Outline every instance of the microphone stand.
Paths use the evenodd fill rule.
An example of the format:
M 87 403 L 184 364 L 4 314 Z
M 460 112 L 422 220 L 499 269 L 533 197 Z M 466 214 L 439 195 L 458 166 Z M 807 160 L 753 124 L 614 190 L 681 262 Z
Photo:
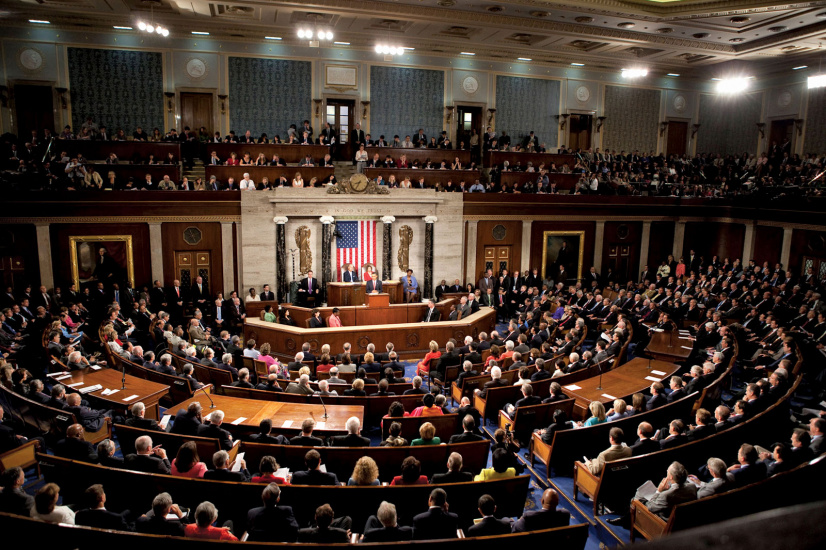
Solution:
M 327 413 L 326 405 L 325 405 L 322 397 L 320 393 L 319 395 L 319 398 L 324 410 L 323 418 L 325 422 L 326 422 L 329 417 Z
M 126 383 L 125 374 L 125 364 L 122 364 L 122 390 L 125 390 L 126 388 L 125 381 Z
M 599 371 L 599 378 L 598 385 L 596 389 L 599 390 L 603 390 L 602 383 L 601 385 L 603 371 L 602 364 L 602 362 L 601 362 L 597 364 Z
M 206 391 L 205 386 L 202 386 L 199 390 L 203 391 L 203 392 L 208 398 L 211 404 L 209 409 L 213 409 L 217 406 L 214 403 L 214 402 L 208 392 Z

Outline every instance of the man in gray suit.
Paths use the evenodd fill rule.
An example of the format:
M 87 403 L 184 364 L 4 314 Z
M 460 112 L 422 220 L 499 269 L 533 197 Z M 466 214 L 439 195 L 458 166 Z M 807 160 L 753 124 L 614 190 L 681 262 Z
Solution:
M 646 507 L 653 513 L 660 515 L 664 519 L 668 517 L 675 506 L 679 504 L 697 499 L 697 487 L 692 483 L 687 483 L 688 474 L 684 466 L 675 461 L 668 468 L 666 478 L 662 480 L 658 487 L 656 492 L 650 499 L 645 502 Z
M 713 479 L 709 482 L 702 482 L 694 475 L 689 475 L 688 480 L 697 487 L 697 499 L 700 499 L 727 491 L 730 487 L 726 474 L 727 466 L 725 462 L 718 458 L 710 458 L 707 462 L 707 468 Z

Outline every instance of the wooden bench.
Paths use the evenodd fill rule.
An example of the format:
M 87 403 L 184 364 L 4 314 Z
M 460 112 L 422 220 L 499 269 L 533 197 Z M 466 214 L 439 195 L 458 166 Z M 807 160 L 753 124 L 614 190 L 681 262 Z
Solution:
M 115 430 L 121 450 L 124 456 L 135 452 L 135 441 L 139 436 L 147 435 L 151 437 L 154 445 L 161 445 L 166 451 L 170 462 L 175 458 L 180 447 L 188 441 L 195 441 L 200 460 L 211 467 L 213 454 L 222 449 L 218 439 L 205 437 L 174 434 L 163 431 L 151 431 L 120 424 L 115 424 Z M 238 453 L 238 445 L 234 445 L 229 452 L 232 461 Z
M 111 510 L 135 509 L 135 505 L 149 507 L 154 497 L 161 492 L 169 492 L 177 504 L 192 509 L 205 500 L 212 501 L 221 512 L 219 523 L 232 519 L 236 529 L 241 530 L 245 528 L 247 509 L 259 505 L 264 484 L 244 483 L 182 478 L 169 475 L 151 474 L 101 466 L 38 453 L 45 480 L 59 484 L 64 504 L 78 504 L 86 488 L 93 483 L 101 483 L 107 495 L 107 508 Z M 428 497 L 434 485 L 380 486 L 296 486 L 286 485 L 281 488 L 280 505 L 292 506 L 299 525 L 311 523 L 316 507 L 328 502 L 339 515 L 350 514 L 354 526 L 363 526 L 370 514 L 375 514 L 381 502 L 386 500 L 396 505 L 399 524 L 411 525 L 413 516 L 427 510 Z M 530 475 L 483 482 L 472 482 L 440 485 L 446 492 L 451 512 L 459 514 L 459 528 L 467 528 L 478 515 L 477 500 L 484 494 L 492 495 L 498 504 L 497 516 L 506 517 L 521 516 L 530 486 Z
M 227 548 L 233 544 L 222 541 L 133 533 L 81 526 L 48 523 L 26 517 L 0 513 L 0 529 L 7 533 L 37 533 L 38 543 L 51 548 L 106 548 L 115 547 L 138 548 L 152 548 L 156 550 L 194 550 Z M 341 544 L 302 544 L 301 547 L 312 550 L 324 548 L 362 548 L 388 550 L 401 548 L 402 545 L 428 546 L 428 550 L 496 550 L 512 545 L 527 548 L 553 548 L 557 550 L 583 550 L 588 537 L 588 524 L 579 524 L 559 528 L 495 536 L 391 543 Z M 251 550 L 285 550 L 295 548 L 295 543 L 271 543 L 247 541 L 238 546 Z
M 188 379 L 155 371 L 121 358 L 119 363 L 125 366 L 127 373 L 138 378 L 144 379 L 169 386 L 169 393 L 161 400 L 167 405 L 179 403 L 191 398 L 196 390 Z M 212 387 L 209 383 L 204 386 Z
M 0 474 L 9 468 L 20 467 L 26 469 L 32 466 L 36 466 L 38 478 L 40 474 L 39 464 L 36 457 L 36 453 L 39 448 L 39 442 L 36 440 L 31 440 L 18 447 L 10 450 L 0 455 Z
M 390 424 L 394 422 L 400 423 L 402 427 L 401 436 L 409 441 L 420 438 L 419 430 L 420 426 L 426 422 L 430 422 L 436 428 L 436 435 L 442 442 L 446 443 L 452 435 L 460 433 L 462 429 L 461 424 L 461 420 L 458 414 L 448 414 L 450 415 L 410 417 L 384 418 L 382 422 L 382 440 L 386 439 L 389 435 Z
M 462 388 L 458 388 L 454 382 L 451 386 L 451 396 L 454 403 L 459 403 L 463 397 L 470 397 L 474 395 L 476 389 L 481 390 L 486 382 L 491 380 L 490 374 L 484 374 L 474 377 L 465 377 Z M 518 375 L 518 371 L 503 371 L 501 380 L 505 381 L 508 385 L 512 385 L 515 381 Z
M 559 409 L 563 410 L 566 414 L 568 418 L 572 417 L 574 405 L 576 400 L 572 398 L 551 403 L 520 407 L 515 412 L 512 418 L 508 417 L 501 409 L 498 416 L 498 427 L 506 430 L 510 429 L 514 434 L 521 435 L 524 443 L 528 444 L 530 435 L 535 429 L 541 429 L 546 427 L 552 423 L 554 412 Z
M 225 370 L 207 366 L 199 363 L 191 363 L 194 368 L 194 378 L 204 384 L 211 384 L 217 393 L 223 393 L 223 388 L 232 384 L 234 380 L 231 372 Z

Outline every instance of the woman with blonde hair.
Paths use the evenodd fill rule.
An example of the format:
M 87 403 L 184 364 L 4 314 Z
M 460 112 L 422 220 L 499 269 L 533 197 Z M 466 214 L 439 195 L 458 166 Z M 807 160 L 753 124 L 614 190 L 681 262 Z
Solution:
M 441 441 L 439 437 L 436 436 L 436 430 L 434 425 L 429 422 L 425 422 L 419 427 L 420 438 L 412 441 L 410 446 L 417 446 L 440 445 Z
M 302 176 L 300 172 L 296 172 L 295 176 L 292 182 L 292 187 L 295 187 L 300 188 L 304 187 L 304 182 Z
M 71 525 L 75 525 L 75 514 L 68 506 L 57 506 L 60 488 L 54 483 L 48 483 L 38 490 L 34 497 L 35 505 L 31 508 L 30 517 L 51 523 L 63 523 Z
M 604 406 L 600 401 L 592 401 L 589 406 L 590 411 L 592 416 L 585 421 L 584 423 L 580 422 L 577 424 L 581 427 L 587 427 L 607 422 L 606 414 Z
M 607 421 L 609 422 L 621 419 L 632 415 L 632 409 L 630 412 L 626 402 L 622 399 L 616 399 L 613 403 L 613 407 L 607 413 Z
M 367 456 L 362 456 L 357 462 L 351 475 L 347 483 L 348 486 L 376 486 L 381 485 L 378 478 L 379 474 L 378 466 L 375 461 L 371 458 Z
M 437 341 L 430 341 L 429 346 L 429 351 L 426 355 L 423 360 L 418 363 L 416 372 L 417 376 L 429 375 L 431 370 L 432 360 L 441 358 L 441 353 L 439 349 Z

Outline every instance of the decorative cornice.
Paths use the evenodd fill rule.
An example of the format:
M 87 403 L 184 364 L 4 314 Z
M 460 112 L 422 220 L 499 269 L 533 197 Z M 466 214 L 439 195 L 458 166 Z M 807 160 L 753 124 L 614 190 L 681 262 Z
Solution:
M 554 215 L 529 216 L 531 222 L 577 222 L 594 223 L 604 221 L 649 222 L 673 222 L 678 223 L 708 221 L 749 225 L 766 226 L 815 231 L 824 231 L 824 225 L 804 224 L 791 224 L 787 222 L 758 220 L 743 218 L 696 216 L 615 216 L 603 216 L 590 216 L 580 215 L 576 216 Z M 494 219 L 504 221 L 526 221 L 526 215 L 503 215 L 497 214 Z M 468 222 L 491 221 L 491 215 L 464 215 L 462 220 Z M 509 207 L 515 206 L 509 203 Z
M 87 217 L 83 216 L 75 217 L 24 217 L 16 218 L 4 217 L 0 218 L 0 224 L 34 224 L 38 225 L 80 223 L 84 224 L 111 223 L 135 223 L 212 222 L 241 223 L 242 216 L 205 215 L 201 216 L 191 215 L 193 216 L 101 216 Z

